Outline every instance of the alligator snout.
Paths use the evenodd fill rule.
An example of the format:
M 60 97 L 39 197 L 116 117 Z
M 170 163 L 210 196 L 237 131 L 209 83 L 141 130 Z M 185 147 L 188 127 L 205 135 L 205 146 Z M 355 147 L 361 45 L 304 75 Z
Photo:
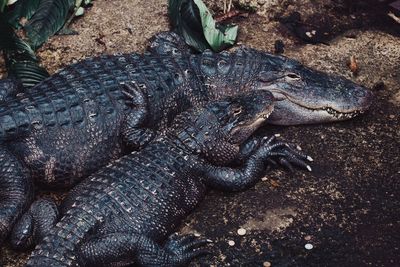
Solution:
M 364 111 L 368 109 L 371 105 L 374 100 L 375 96 L 374 96 L 373 92 L 365 87 L 361 86 L 357 86 L 354 91 L 354 95 L 358 98 L 358 102 L 360 106 L 362 111 Z

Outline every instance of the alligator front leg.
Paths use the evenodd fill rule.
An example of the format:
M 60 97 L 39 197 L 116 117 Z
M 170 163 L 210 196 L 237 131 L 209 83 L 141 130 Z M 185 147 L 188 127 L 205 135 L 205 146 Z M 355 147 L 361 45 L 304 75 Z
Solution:
M 279 141 L 275 142 L 275 137 L 268 138 L 262 138 L 262 143 L 257 150 L 246 159 L 241 167 L 235 168 L 216 166 L 208 163 L 204 163 L 200 165 L 197 170 L 205 179 L 206 182 L 209 186 L 227 191 L 238 191 L 243 190 L 255 184 L 264 174 L 266 165 L 272 158 L 277 157 L 283 165 L 292 168 L 292 164 L 296 165 L 302 168 L 310 170 L 310 166 L 305 161 L 311 159 L 306 155 L 293 149 L 286 143 Z M 247 150 L 238 154 L 242 157 L 245 157 L 256 146 L 255 142 L 251 141 L 241 149 Z
M 121 84 L 121 90 L 127 98 L 126 103 L 130 110 L 127 112 L 124 124 L 123 123 L 122 134 L 124 140 L 128 146 L 134 149 L 140 149 L 148 143 L 154 138 L 155 134 L 153 130 L 146 127 L 147 118 L 148 110 L 148 105 L 147 98 L 142 88 L 138 84 L 134 82 L 129 82 L 131 83 Z
M 279 142 L 285 149 L 281 149 L 280 153 L 284 153 L 280 156 L 272 157 L 267 158 L 268 164 L 268 168 L 272 165 L 276 166 L 276 165 L 280 164 L 292 171 L 294 170 L 292 164 L 307 168 L 309 170 L 311 170 L 310 166 L 303 164 L 305 160 L 310 161 L 314 161 L 311 157 L 298 150 L 293 148 L 286 143 Z M 275 136 L 269 137 L 256 136 L 250 138 L 240 146 L 240 149 L 233 163 L 236 165 L 240 165 L 244 164 L 249 157 L 263 144 L 267 141 L 271 143 L 276 139 Z
M 30 207 L 28 211 L 22 215 L 22 216 L 14 226 L 10 238 L 11 245 L 14 249 L 21 250 L 26 250 L 32 247 L 41 241 L 45 235 L 49 234 L 51 229 L 56 223 L 59 217 L 59 213 L 58 208 L 54 201 L 47 199 L 39 199 L 34 202 Z
M 28 172 L 17 158 L 5 148 L 0 147 L 0 243 L 2 243 L 9 233 L 14 224 L 19 217 L 25 210 L 32 201 L 33 197 L 33 182 Z
M 119 232 L 105 235 L 93 238 L 82 244 L 79 255 L 83 265 L 88 266 L 120 266 L 135 263 L 141 266 L 186 266 L 190 261 L 199 256 L 208 252 L 204 249 L 200 248 L 209 241 L 202 239 L 195 240 L 192 236 L 186 236 L 180 237 L 176 235 L 171 236 L 165 244 L 161 246 L 149 238 L 140 234 L 127 232 Z
M 23 88 L 21 83 L 14 79 L 1 79 L 0 82 L 0 103 L 3 102 L 4 102 L 14 97 L 15 97 L 16 94 L 23 91 Z

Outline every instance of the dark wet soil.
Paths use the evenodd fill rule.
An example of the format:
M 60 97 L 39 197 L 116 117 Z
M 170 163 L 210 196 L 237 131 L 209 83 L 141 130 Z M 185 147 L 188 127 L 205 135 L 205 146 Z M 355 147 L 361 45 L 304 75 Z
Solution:
M 260 135 L 280 133 L 283 138 L 299 145 L 314 158 L 313 172 L 300 171 L 293 173 L 278 169 L 271 171 L 255 187 L 240 193 L 211 192 L 192 215 L 185 222 L 180 229 L 181 233 L 196 232 L 214 241 L 210 247 L 213 253 L 194 262 L 193 266 L 400 266 L 400 134 L 400 39 L 396 33 L 400 27 L 378 7 L 388 8 L 386 3 L 378 1 L 340 1 L 343 5 L 334 6 L 334 1 L 314 1 L 310 0 L 292 1 L 259 1 L 255 2 L 257 13 L 237 20 L 240 27 L 239 42 L 266 51 L 274 51 L 275 40 L 282 40 L 285 45 L 284 55 L 297 59 L 306 65 L 331 73 L 339 74 L 375 90 L 376 100 L 368 113 L 349 121 L 331 124 L 288 127 L 267 126 L 259 131 Z M 158 0 L 151 3 L 139 0 L 111 2 L 97 0 L 85 16 L 72 25 L 79 35 L 54 37 L 39 53 L 43 63 L 52 73 L 60 67 L 85 57 L 104 53 L 142 51 L 149 37 L 159 31 L 168 29 L 165 1 Z M 334 24 L 324 44 L 308 45 L 275 18 L 287 16 L 296 11 L 300 13 L 302 19 L 312 25 L 318 25 L 318 17 Z M 22 266 L 28 255 L 1 248 L 0 266 Z M 355 77 L 346 65 L 351 55 L 356 57 L 359 71 Z M 214 10 L 219 10 L 222 1 L 207 1 Z M 349 20 L 362 20 L 360 27 L 347 26 Z M 245 235 L 238 235 L 238 228 L 246 229 Z

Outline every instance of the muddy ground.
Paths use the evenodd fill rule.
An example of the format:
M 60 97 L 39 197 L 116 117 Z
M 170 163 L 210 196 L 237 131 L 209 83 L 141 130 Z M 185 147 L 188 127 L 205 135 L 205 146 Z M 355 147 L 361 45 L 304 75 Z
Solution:
M 385 14 L 378 13 L 364 4 L 378 1 L 353 1 L 364 2 L 361 6 L 337 8 L 332 1 L 284 1 L 244 0 L 234 6 L 251 5 L 257 12 L 246 17 L 234 19 L 240 26 L 239 42 L 258 49 L 273 52 L 275 41 L 279 39 L 285 43 L 285 55 L 299 60 L 306 65 L 328 72 L 342 75 L 374 90 L 376 99 L 369 113 L 349 121 L 320 125 L 288 127 L 264 127 L 258 134 L 280 133 L 285 139 L 298 144 L 314 158 L 313 171 L 291 173 L 281 170 L 274 170 L 253 188 L 241 193 L 231 194 L 212 191 L 200 206 L 182 225 L 180 232 L 196 232 L 214 241 L 211 246 L 214 253 L 195 261 L 192 266 L 400 266 L 400 111 L 400 39 L 396 33 L 400 25 L 388 20 Z M 168 29 L 167 2 L 162 0 L 144 1 L 137 0 L 103 1 L 97 0 L 84 16 L 71 25 L 78 35 L 54 37 L 38 52 L 43 64 L 51 73 L 68 64 L 89 56 L 105 53 L 143 51 L 148 39 L 156 32 Z M 324 44 L 306 44 L 276 20 L 289 15 L 293 11 L 298 11 L 311 27 L 318 27 L 318 19 L 328 18 L 328 34 Z M 0 266 L 22 266 L 28 254 L 12 252 L 5 246 L 1 251 Z M 355 77 L 346 65 L 351 55 L 356 57 L 359 70 Z M 222 1 L 207 1 L 217 14 L 222 8 Z M 236 232 L 240 228 L 246 229 L 246 234 L 241 236 Z M 234 241 L 234 246 L 229 246 L 228 241 Z M 4 66 L 0 64 L 0 69 L 4 72 Z

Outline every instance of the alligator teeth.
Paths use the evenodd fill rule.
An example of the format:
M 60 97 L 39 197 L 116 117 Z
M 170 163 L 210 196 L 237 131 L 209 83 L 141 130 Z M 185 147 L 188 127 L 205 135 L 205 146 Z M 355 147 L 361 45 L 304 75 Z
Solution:
M 356 115 L 364 113 L 364 111 L 357 111 L 346 113 L 342 113 L 335 110 L 331 108 L 327 108 L 323 109 L 325 110 L 330 114 L 334 116 L 335 118 L 342 119 L 349 119 L 355 117 Z

